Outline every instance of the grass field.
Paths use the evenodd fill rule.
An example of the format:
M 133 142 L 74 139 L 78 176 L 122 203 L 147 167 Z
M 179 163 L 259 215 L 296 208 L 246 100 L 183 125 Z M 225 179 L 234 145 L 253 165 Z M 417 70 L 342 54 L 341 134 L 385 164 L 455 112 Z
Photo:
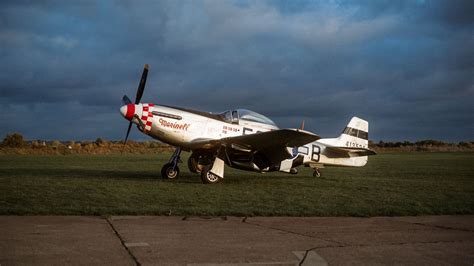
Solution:
M 202 185 L 198 176 L 189 172 L 185 163 L 181 164 L 181 175 L 179 180 L 172 181 L 162 180 L 159 176 L 160 169 L 171 154 L 151 155 L 95 155 L 43 156 L 7 155 L 0 156 L 0 214 L 7 215 L 45 214 L 96 215 L 126 214 L 165 215 L 226 215 L 249 216 L 261 215 L 320 216 L 381 216 L 435 214 L 474 214 L 474 153 L 405 153 L 401 154 L 381 154 L 370 158 L 367 166 L 362 168 L 323 168 L 323 178 L 313 178 L 311 169 L 300 167 L 298 176 L 276 173 L 259 174 L 226 168 L 226 178 L 218 185 Z

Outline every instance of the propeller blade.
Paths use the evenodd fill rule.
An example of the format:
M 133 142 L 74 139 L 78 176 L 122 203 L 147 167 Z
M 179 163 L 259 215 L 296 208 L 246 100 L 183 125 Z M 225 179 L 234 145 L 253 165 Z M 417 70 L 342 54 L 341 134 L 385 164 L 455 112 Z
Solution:
M 132 102 L 125 94 L 122 99 L 122 101 L 124 105 L 131 104 Z
M 141 98 L 142 98 L 147 78 L 148 71 L 149 67 L 148 64 L 145 64 L 141 79 L 138 87 L 135 99 L 135 104 L 141 103 L 140 102 Z M 123 152 L 127 142 L 131 129 L 133 123 L 130 121 L 127 131 L 122 151 Z M 125 94 L 122 99 L 122 101 L 124 105 L 131 104 L 132 102 Z M 133 115 L 138 119 L 139 123 L 141 121 L 137 115 Z
M 147 78 L 148 70 L 149 67 L 148 64 L 145 64 L 141 79 L 138 87 L 136 96 L 135 100 L 135 104 L 138 104 L 140 101 L 143 95 L 144 90 Z
M 132 122 L 130 122 L 128 127 L 126 137 L 124 141 L 124 146 L 122 147 L 125 147 L 127 141 L 129 136 L 130 131 L 132 126 Z

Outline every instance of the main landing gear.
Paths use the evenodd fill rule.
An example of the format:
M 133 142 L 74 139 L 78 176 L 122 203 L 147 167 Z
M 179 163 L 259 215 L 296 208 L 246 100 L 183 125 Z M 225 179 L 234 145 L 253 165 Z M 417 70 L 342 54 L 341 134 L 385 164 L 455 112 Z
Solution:
M 202 151 L 195 151 L 189 156 L 188 161 L 188 169 L 193 173 L 201 173 L 207 165 L 211 165 L 213 162 L 213 154 L 208 152 Z
M 196 151 L 191 154 L 188 160 L 188 167 L 190 172 L 200 174 L 201 179 L 202 183 L 207 184 L 214 184 L 220 181 L 221 177 L 211 171 L 212 169 L 223 176 L 223 167 L 224 163 L 222 159 L 218 158 L 217 155 L 212 152 L 206 151 Z M 216 161 L 216 167 L 213 166 Z
M 188 161 L 188 166 L 191 172 L 198 173 L 200 174 L 202 182 L 205 184 L 214 184 L 219 182 L 221 178 L 217 173 L 223 175 L 224 165 L 224 161 L 216 156 L 215 158 L 213 154 L 207 154 L 203 153 L 201 154 L 197 153 L 191 155 Z M 163 179 L 168 179 L 173 180 L 178 178 L 180 171 L 177 163 L 181 163 L 180 156 L 181 152 L 181 148 L 176 148 L 168 163 L 167 163 L 162 167 L 161 172 Z M 211 172 L 212 168 L 216 173 Z
M 202 183 L 207 184 L 214 184 L 219 182 L 221 178 L 215 174 L 210 171 L 212 167 L 212 165 L 208 165 L 200 172 L 201 178 Z
M 224 166 L 225 164 L 224 159 L 226 158 L 226 154 L 225 147 L 223 150 L 222 147 L 218 149 L 216 153 L 212 155 L 210 162 L 201 172 L 201 179 L 204 184 L 214 184 L 219 182 L 224 176 Z
M 180 157 L 181 152 L 181 148 L 176 148 L 176 149 L 169 161 L 169 162 L 164 165 L 161 170 L 161 174 L 163 179 L 174 179 L 178 178 L 180 170 L 179 171 L 178 163 L 180 163 L 181 162 Z

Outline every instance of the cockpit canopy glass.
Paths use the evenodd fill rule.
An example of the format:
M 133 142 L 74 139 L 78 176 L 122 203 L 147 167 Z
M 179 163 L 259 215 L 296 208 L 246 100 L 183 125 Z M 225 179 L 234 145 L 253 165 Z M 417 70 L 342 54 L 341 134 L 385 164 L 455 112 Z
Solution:
M 254 122 L 266 124 L 271 125 L 276 127 L 276 124 L 270 119 L 265 116 L 255 112 L 245 109 L 239 109 L 231 111 L 227 111 L 219 115 L 227 122 L 232 123 L 238 123 L 238 119 Z
M 276 126 L 276 125 L 272 120 L 265 116 L 255 112 L 245 109 L 238 109 L 239 117 L 240 119 L 250 121 L 262 123 L 270 125 Z

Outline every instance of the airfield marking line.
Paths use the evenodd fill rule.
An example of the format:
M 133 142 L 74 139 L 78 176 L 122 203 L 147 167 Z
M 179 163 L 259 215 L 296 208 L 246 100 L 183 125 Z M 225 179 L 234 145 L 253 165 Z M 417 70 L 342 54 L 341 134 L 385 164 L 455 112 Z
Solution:
M 137 266 L 141 266 L 141 264 L 138 260 L 138 259 L 131 251 L 128 247 L 119 233 L 115 228 L 112 223 L 109 219 L 108 217 L 104 217 L 107 222 L 114 233 L 118 238 L 120 240 L 121 244 L 130 256 Z
M 348 244 L 338 241 L 326 239 L 319 237 L 308 235 L 283 229 L 273 227 L 269 226 L 266 226 L 259 224 L 252 223 L 247 221 L 247 217 L 246 217 L 240 222 L 247 224 L 255 226 L 261 227 L 278 231 L 292 234 L 310 238 L 315 239 L 322 240 L 327 242 L 331 242 L 337 244 L 336 246 L 331 246 L 334 247 L 342 247 L 347 245 Z

